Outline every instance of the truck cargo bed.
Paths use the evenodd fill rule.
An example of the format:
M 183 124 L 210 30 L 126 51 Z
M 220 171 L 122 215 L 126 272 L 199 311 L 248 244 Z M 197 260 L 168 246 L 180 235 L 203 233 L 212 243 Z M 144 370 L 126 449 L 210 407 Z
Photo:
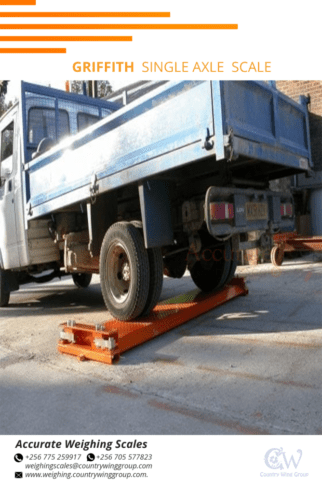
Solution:
M 274 86 L 262 82 L 242 81 L 185 81 L 181 82 L 170 82 L 122 108 L 112 108 L 114 112 L 73 136 L 69 136 L 43 154 L 33 159 L 28 141 L 30 137 L 29 121 L 30 107 L 26 107 L 26 94 L 37 97 L 38 86 L 22 83 L 25 104 L 23 108 L 24 136 L 26 206 L 32 219 L 89 199 L 93 194 L 102 193 L 166 173 L 170 175 L 184 166 L 204 160 L 217 166 L 222 160 L 226 161 L 235 177 L 251 176 L 254 181 L 265 181 L 287 175 L 310 170 L 311 162 L 308 128 L 308 115 L 306 102 L 296 103 L 276 90 Z M 67 119 L 69 94 L 48 89 L 48 97 L 52 98 L 57 117 Z M 105 107 L 107 103 L 96 99 L 95 105 Z M 195 176 L 198 177 L 200 166 L 195 163 Z M 92 101 L 84 97 L 84 104 L 90 105 Z

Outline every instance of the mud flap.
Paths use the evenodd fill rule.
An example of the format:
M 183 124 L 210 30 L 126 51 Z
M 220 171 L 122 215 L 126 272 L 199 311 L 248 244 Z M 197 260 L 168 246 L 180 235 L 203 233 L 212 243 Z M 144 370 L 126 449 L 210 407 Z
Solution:
M 145 245 L 146 248 L 153 248 L 173 244 L 173 232 L 171 216 L 171 205 L 169 184 L 165 181 L 153 180 L 148 180 L 139 186 L 139 193 Z

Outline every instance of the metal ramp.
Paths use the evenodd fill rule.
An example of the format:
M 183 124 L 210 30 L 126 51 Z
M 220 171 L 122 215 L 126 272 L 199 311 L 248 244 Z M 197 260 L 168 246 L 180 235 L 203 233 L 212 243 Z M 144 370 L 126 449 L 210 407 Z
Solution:
M 60 352 L 76 356 L 80 361 L 92 360 L 108 364 L 117 363 L 122 353 L 156 337 L 205 313 L 239 296 L 244 296 L 249 293 L 243 278 L 234 278 L 231 282 L 218 292 L 208 294 L 202 293 L 197 289 L 170 299 L 158 304 L 148 317 L 142 318 L 134 321 L 124 322 L 114 319 L 101 324 L 92 325 L 78 324 L 73 321 L 69 321 L 61 325 L 60 339 L 57 346 Z

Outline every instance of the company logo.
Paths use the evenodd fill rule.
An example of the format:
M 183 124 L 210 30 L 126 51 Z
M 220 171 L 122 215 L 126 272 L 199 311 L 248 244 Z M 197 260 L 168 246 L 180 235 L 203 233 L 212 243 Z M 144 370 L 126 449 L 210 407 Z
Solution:
M 302 450 L 298 449 L 294 455 L 287 455 L 283 450 L 283 448 L 273 448 L 268 450 L 264 458 L 266 466 L 270 468 L 270 469 L 279 470 L 289 469 L 292 464 L 296 470 L 298 466 L 302 457 Z
M 268 450 L 264 456 L 264 462 L 269 470 L 260 473 L 260 477 L 306 477 L 310 474 L 306 472 L 302 472 L 298 469 L 302 458 L 302 450 L 298 449 L 295 451 L 284 451 L 282 447 L 280 448 L 272 448 Z

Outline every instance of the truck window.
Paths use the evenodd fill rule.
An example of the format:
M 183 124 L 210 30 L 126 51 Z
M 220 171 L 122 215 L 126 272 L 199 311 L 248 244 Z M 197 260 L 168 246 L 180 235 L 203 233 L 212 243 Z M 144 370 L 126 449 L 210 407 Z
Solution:
M 110 115 L 111 113 L 112 115 L 112 111 L 108 109 L 104 108 L 101 109 L 101 114 L 102 118 L 104 118 Z
M 0 177 L 0 186 L 2 186 L 4 182 L 2 179 L 3 177 L 3 173 L 11 175 L 13 168 L 13 158 L 12 160 L 13 152 L 14 126 L 14 122 L 12 121 L 5 129 L 1 131 L 1 144 Z
M 47 137 L 53 139 L 54 141 L 59 140 L 70 133 L 68 112 L 65 110 L 59 110 L 58 135 L 56 139 L 55 110 L 53 109 L 42 107 L 34 107 L 29 109 L 28 120 L 28 143 L 37 145 L 43 138 Z
M 9 157 L 12 156 L 13 152 L 13 148 L 14 128 L 14 124 L 12 121 L 1 133 L 1 161 L 3 161 Z
M 81 112 L 78 112 L 77 117 L 77 125 L 78 131 L 80 131 L 99 121 L 99 116 Z

